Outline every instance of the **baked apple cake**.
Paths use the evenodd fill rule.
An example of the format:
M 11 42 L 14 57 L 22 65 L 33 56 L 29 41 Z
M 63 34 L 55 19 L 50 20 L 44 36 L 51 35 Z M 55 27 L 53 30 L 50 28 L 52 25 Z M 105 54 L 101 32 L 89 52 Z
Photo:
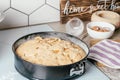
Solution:
M 32 63 L 44 65 L 49 66 L 54 66 L 65 65 L 74 63 L 81 60 L 82 59 L 86 56 L 85 51 L 79 46 L 69 41 L 63 40 L 59 38 L 44 38 L 37 36 L 39 37 L 36 37 L 33 39 L 27 41 L 21 44 L 16 50 L 17 55 L 23 59 L 27 61 Z

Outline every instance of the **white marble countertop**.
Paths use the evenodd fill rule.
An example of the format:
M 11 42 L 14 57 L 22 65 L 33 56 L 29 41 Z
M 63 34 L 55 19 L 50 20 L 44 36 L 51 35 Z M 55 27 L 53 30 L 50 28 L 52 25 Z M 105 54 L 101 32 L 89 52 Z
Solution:
M 15 29 L 4 30 L 0 30 L 0 34 L 1 38 L 0 39 L 0 43 L 8 45 L 9 43 L 10 47 L 14 41 L 21 36 L 29 33 L 37 32 L 41 31 L 40 27 L 39 29 L 40 26 L 34 25 L 36 26 L 30 26 L 21 28 L 17 28 L 17 30 L 18 31 L 14 32 Z M 111 69 L 107 67 L 97 67 L 102 71 L 112 80 L 120 80 L 120 70 Z M 53 30 L 61 32 L 65 32 L 66 31 L 65 28 L 65 24 L 61 24 L 60 22 L 56 22 L 52 23 L 47 23 L 48 26 L 49 25 Z M 112 38 L 110 39 L 120 39 L 120 29 L 116 30 Z M 84 39 L 84 40 L 89 46 L 89 42 L 91 38 L 88 36 L 87 35 Z M 45 24 L 44 24 L 41 26 L 45 28 L 41 29 L 44 31 L 44 30 L 46 31 L 49 29 L 45 27 L 47 25 Z M 86 32 L 86 30 L 83 31 Z M 87 23 L 86 21 L 85 24 Z

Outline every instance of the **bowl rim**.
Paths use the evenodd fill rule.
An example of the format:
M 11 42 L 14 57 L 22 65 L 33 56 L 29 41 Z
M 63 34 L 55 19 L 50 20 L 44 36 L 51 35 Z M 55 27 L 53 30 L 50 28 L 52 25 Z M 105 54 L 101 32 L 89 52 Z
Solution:
M 115 31 L 115 26 L 112 24 L 107 22 L 97 21 L 94 21 L 87 23 L 86 27 L 88 27 L 86 28 L 94 32 L 101 33 L 109 33 Z M 110 25 L 108 28 L 112 29 L 111 30 L 107 32 L 99 32 L 91 29 L 91 26 L 88 25 L 92 24 L 95 26 L 99 26 L 99 25 L 100 23 Z M 94 22 L 96 24 L 93 24 Z M 99 24 L 97 24 L 98 22 Z M 101 25 L 100 27 L 102 27 Z

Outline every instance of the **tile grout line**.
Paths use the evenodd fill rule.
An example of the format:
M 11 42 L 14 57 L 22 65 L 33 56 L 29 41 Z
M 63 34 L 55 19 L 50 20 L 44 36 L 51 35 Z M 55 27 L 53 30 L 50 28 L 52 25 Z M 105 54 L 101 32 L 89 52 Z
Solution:
M 38 10 L 46 4 L 43 4 L 31 12 L 28 16 L 28 26 L 30 26 L 30 15 L 31 15 Z
M 10 8 L 23 14 L 27 15 L 29 15 L 15 8 L 11 7 Z
M 29 15 L 19 10 L 12 7 L 10 8 L 21 13 L 27 16 L 28 18 L 27 26 L 29 26 Z
M 38 10 L 46 4 L 44 4 L 40 6 L 34 10 L 29 14 L 29 16 L 34 13 L 34 12 Z
M 47 3 L 45 4 L 47 5 L 59 11 L 60 11 L 60 10 Z
M 9 0 L 9 8 L 8 8 L 5 10 L 3 11 L 5 12 L 9 10 L 10 9 L 12 9 L 18 12 L 27 16 L 28 17 L 27 21 L 27 25 L 25 26 L 30 26 L 30 24 L 34 25 L 30 22 L 31 17 L 30 19 L 31 16 L 29 15 L 31 15 L 35 12 L 39 10 L 39 9 L 45 5 L 47 5 L 52 8 L 59 11 L 60 10 L 47 3 L 47 0 L 44 0 L 44 3 L 34 10 L 30 12 L 32 13 L 28 14 L 18 9 L 15 9 L 17 8 L 12 6 L 13 4 L 12 0 Z M 45 23 L 46 23 L 46 22 L 45 21 Z
M 12 1 L 10 0 L 10 9 L 12 6 Z

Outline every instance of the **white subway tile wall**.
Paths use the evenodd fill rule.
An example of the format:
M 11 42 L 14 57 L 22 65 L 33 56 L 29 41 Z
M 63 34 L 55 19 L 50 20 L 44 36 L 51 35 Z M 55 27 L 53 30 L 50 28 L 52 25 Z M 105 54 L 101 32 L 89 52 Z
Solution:
M 35 24 L 42 23 L 49 22 L 53 21 L 52 22 L 57 20 L 58 22 L 59 18 L 59 11 L 46 4 L 46 5 L 43 6 L 39 9 L 30 15 L 29 18 L 30 25 Z
M 0 12 L 4 12 L 6 15 L 5 19 L 0 23 L 0 29 L 7 28 L 19 27 L 32 25 L 44 23 L 51 22 L 59 21 L 60 19 L 60 0 L 0 0 Z
M 46 0 L 48 5 L 50 5 L 59 10 L 60 10 L 60 6 L 59 3 L 60 5 L 60 0 Z
M 15 9 L 19 10 L 24 13 L 29 14 L 30 14 L 35 10 L 44 4 L 45 4 L 45 0 L 11 0 L 11 7 L 15 8 Z
M 0 23 L 0 28 L 8 28 L 20 26 L 27 26 L 28 24 L 28 16 L 20 12 L 10 8 L 11 9 L 9 9 L 6 11 L 5 12 L 6 16 L 4 20 Z
M 0 0 L 0 11 L 4 11 L 8 9 L 10 6 L 10 0 Z

